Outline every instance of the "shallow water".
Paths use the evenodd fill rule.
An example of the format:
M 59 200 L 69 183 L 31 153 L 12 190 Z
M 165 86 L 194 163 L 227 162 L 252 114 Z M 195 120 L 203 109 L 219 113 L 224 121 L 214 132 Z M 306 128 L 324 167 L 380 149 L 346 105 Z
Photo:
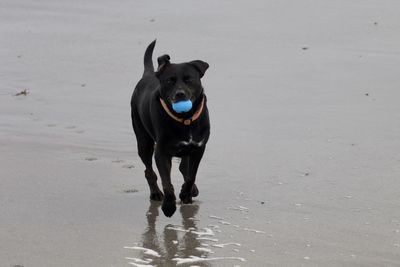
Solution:
M 400 266 L 400 211 L 399 207 L 400 175 L 399 70 L 398 2 L 377 3 L 373 1 L 297 2 L 180 1 L 147 3 L 143 1 L 39 1 L 2 1 L 0 11 L 0 61 L 0 233 L 0 266 L 23 266 Z M 192 205 L 180 205 L 172 218 L 163 217 L 158 203 L 151 202 L 130 123 L 129 102 L 134 85 L 142 73 L 142 58 L 145 46 L 157 36 L 156 56 L 169 52 L 173 62 L 202 59 L 211 65 L 203 80 L 211 116 L 212 135 L 199 171 L 197 183 L 201 194 Z M 177 192 L 183 181 L 177 169 L 178 160 L 174 160 L 173 181 Z M 29 94 L 14 96 L 25 89 Z

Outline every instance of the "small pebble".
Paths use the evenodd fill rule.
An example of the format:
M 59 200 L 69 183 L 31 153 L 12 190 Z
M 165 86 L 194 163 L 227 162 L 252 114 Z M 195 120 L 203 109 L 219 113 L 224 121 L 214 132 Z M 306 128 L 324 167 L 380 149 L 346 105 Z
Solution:
M 122 191 L 125 193 L 135 193 L 140 192 L 136 189 L 126 189 Z
M 126 164 L 122 166 L 122 168 L 131 169 L 135 168 L 136 167 L 132 164 Z
M 18 93 L 14 95 L 17 96 L 22 96 L 20 95 L 27 96 L 29 93 L 30 92 L 26 89 L 23 90 Z

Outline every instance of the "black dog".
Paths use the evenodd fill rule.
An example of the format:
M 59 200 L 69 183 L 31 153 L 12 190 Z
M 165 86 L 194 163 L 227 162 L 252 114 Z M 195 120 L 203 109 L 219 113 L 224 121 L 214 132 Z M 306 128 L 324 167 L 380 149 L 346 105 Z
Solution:
M 171 217 L 176 209 L 174 189 L 170 177 L 172 156 L 181 158 L 179 169 L 185 179 L 179 196 L 183 204 L 192 203 L 192 197 L 198 196 L 198 190 L 195 184 L 195 180 L 198 167 L 204 153 L 210 132 L 209 114 L 206 104 L 206 97 L 200 80 L 209 66 L 206 62 L 199 60 L 178 64 L 171 64 L 169 55 L 164 55 L 158 58 L 158 70 L 154 71 L 152 56 L 156 40 L 147 47 L 144 57 L 144 74 L 136 86 L 131 99 L 131 112 L 132 122 L 138 145 L 138 153 L 146 168 L 145 173 L 150 189 L 150 199 L 159 201 L 163 200 L 162 209 L 166 216 Z M 179 113 L 174 111 L 173 104 L 189 100 L 192 104 L 192 109 Z M 157 184 L 157 176 L 152 167 L 152 158 L 154 152 L 155 160 L 161 178 L 164 196 Z

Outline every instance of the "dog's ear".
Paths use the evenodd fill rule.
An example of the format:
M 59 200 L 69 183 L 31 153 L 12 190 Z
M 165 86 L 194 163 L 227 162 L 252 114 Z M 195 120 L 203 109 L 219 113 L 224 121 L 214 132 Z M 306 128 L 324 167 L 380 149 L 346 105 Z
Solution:
M 158 76 L 163 70 L 166 66 L 170 64 L 170 56 L 166 54 L 164 55 L 163 55 L 159 57 L 158 56 L 157 62 L 158 60 L 158 66 L 156 74 Z
M 209 64 L 203 61 L 199 60 L 195 60 L 188 63 L 193 66 L 198 70 L 200 74 L 200 78 L 202 78 L 204 75 L 207 69 L 209 68 Z

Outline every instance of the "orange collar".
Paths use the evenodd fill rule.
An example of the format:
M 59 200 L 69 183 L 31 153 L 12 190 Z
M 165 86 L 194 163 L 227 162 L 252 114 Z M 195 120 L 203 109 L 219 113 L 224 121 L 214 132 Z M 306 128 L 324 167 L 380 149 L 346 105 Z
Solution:
M 191 118 L 187 119 L 180 118 L 174 115 L 169 109 L 167 105 L 164 100 L 160 98 L 161 105 L 169 116 L 176 121 L 180 122 L 187 126 L 191 124 L 191 123 L 199 118 L 204 108 L 205 99 L 204 95 L 203 98 L 198 109 Z

